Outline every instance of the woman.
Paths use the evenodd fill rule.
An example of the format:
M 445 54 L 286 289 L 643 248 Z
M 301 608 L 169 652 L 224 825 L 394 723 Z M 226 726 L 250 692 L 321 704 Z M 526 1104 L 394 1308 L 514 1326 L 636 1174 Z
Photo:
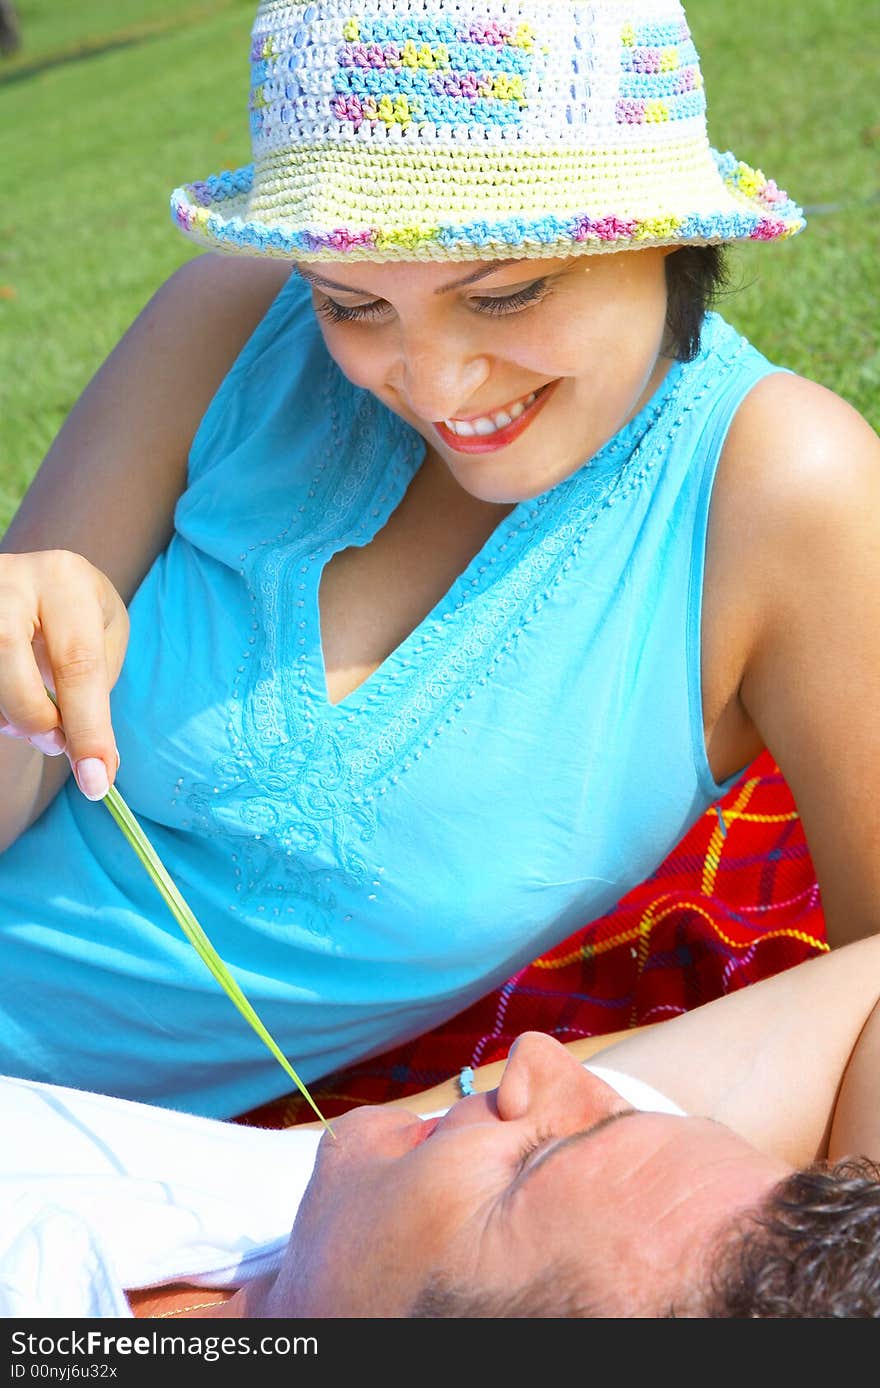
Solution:
M 177 273 L 142 314 L 74 409 L 5 538 L 0 577 L 4 751 L 0 925 L 4 965 L 0 1059 L 4 1070 L 226 1117 L 272 1099 L 287 1084 L 202 968 L 100 807 L 121 753 L 124 791 L 214 943 L 306 1082 L 436 1025 L 611 905 L 653 868 L 765 745 L 793 789 L 817 870 L 832 944 L 875 929 L 879 858 L 870 802 L 877 743 L 876 436 L 843 400 L 770 364 L 706 306 L 720 272 L 718 246 L 734 240 L 787 238 L 803 227 L 802 213 L 770 180 L 708 147 L 699 61 L 678 3 L 652 0 L 633 18 L 621 3 L 457 7 L 440 1 L 432 8 L 261 4 L 254 28 L 251 110 L 255 167 L 176 190 L 176 221 L 212 251 Z

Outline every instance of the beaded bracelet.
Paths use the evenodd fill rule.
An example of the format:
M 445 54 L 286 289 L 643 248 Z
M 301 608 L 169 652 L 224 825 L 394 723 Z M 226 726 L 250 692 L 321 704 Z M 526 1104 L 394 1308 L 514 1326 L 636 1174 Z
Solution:
M 473 1085 L 474 1070 L 469 1066 L 464 1066 L 460 1072 L 458 1078 L 459 1089 L 463 1097 L 468 1097 L 476 1092 Z

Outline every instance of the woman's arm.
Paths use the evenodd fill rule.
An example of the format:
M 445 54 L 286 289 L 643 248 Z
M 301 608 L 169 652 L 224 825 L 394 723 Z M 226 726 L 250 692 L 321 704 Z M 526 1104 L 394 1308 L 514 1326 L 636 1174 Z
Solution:
M 854 1141 L 880 1141 L 880 1125 L 873 1116 L 880 1105 L 880 936 L 874 936 L 811 960 L 672 1019 L 646 1027 L 569 1043 L 568 1049 L 582 1061 L 598 1058 L 602 1064 L 648 1082 L 690 1112 L 723 1121 L 754 1143 L 797 1166 Z M 423 1113 L 447 1106 L 462 1096 L 455 1079 L 393 1104 Z M 482 1091 L 497 1086 L 505 1061 L 474 1070 L 474 1087 Z M 834 1142 L 828 1144 L 834 1121 Z
M 116 768 L 115 742 L 110 719 L 109 692 L 119 674 L 128 634 L 125 606 L 171 534 L 175 504 L 185 486 L 188 454 L 194 432 L 226 372 L 285 280 L 288 267 L 207 255 L 186 263 L 156 293 L 89 384 L 62 427 L 0 545 L 0 715 L 22 733 L 41 735 L 62 724 L 67 737 L 67 756 L 47 758 L 25 741 L 0 737 L 0 848 L 7 846 L 43 811 L 80 757 L 103 760 L 112 781 Z M 47 682 L 60 702 L 57 714 L 42 690 Z
M 880 824 L 874 807 L 880 772 L 880 512 L 880 440 L 864 420 L 838 396 L 803 378 L 781 374 L 766 378 L 751 392 L 737 414 L 724 450 L 713 497 L 707 557 L 707 581 L 717 605 L 708 615 L 722 642 L 735 651 L 736 668 L 731 682 L 740 717 L 751 729 L 755 747 L 768 746 L 793 792 L 819 880 L 829 942 L 833 947 L 880 930 Z M 716 643 L 713 661 L 720 660 L 723 646 Z

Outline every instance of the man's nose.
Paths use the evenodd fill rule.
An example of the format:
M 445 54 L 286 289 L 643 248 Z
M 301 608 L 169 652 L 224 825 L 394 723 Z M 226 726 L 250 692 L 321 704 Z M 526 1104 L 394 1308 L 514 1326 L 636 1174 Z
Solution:
M 456 417 L 457 412 L 474 413 L 471 404 L 488 378 L 491 368 L 487 357 L 467 351 L 466 344 L 421 334 L 403 340 L 398 370 L 399 391 L 414 414 L 428 422 Z
M 563 1045 L 543 1033 L 529 1032 L 521 1035 L 512 1047 L 497 1093 L 498 1116 L 507 1121 L 532 1118 L 551 1124 L 554 1131 L 578 1131 L 627 1106 L 610 1086 L 586 1070 Z

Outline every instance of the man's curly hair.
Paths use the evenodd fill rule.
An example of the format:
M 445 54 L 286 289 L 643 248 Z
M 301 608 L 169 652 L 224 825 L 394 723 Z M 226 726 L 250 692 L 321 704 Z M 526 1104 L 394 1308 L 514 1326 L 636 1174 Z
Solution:
M 775 1187 L 763 1204 L 728 1231 L 719 1246 L 702 1315 L 714 1318 L 880 1318 L 880 1164 L 865 1158 L 846 1158 L 832 1165 L 821 1162 L 795 1172 Z

